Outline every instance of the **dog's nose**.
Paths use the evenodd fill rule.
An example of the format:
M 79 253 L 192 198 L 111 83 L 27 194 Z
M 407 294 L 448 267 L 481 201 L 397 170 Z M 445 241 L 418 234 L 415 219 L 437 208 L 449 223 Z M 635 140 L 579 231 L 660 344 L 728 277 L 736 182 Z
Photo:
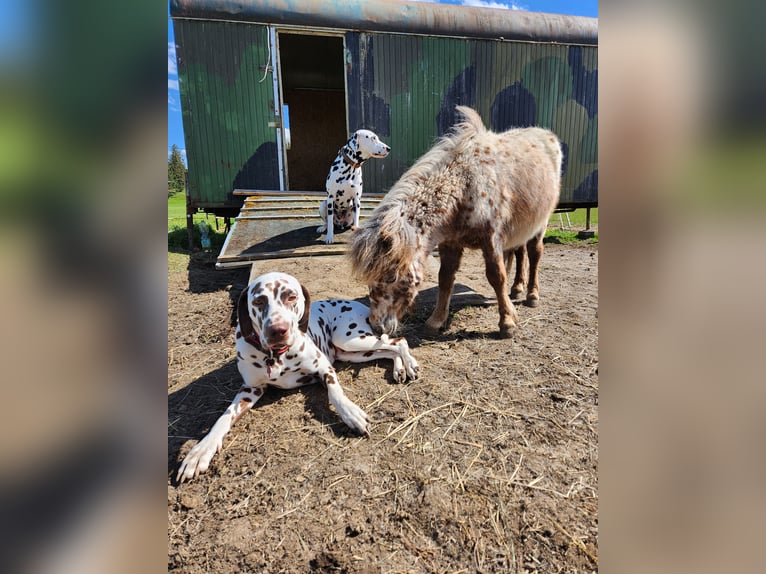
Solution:
M 280 340 L 284 339 L 290 329 L 287 323 L 283 321 L 271 322 L 265 329 L 264 331 L 265 338 L 269 341 Z

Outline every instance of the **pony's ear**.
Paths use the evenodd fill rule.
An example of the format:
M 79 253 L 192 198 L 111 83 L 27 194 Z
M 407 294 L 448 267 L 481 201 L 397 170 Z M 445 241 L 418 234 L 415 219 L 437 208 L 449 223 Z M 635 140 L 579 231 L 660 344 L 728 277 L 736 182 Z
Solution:
M 304 299 L 304 312 L 299 321 L 298 326 L 300 331 L 304 333 L 308 332 L 308 327 L 310 316 L 310 311 L 311 301 L 309 292 L 303 284 L 300 284 L 303 293 Z
M 237 307 L 237 316 L 241 334 L 245 337 L 251 336 L 254 332 L 248 308 L 248 298 L 249 287 L 246 287 L 239 296 Z

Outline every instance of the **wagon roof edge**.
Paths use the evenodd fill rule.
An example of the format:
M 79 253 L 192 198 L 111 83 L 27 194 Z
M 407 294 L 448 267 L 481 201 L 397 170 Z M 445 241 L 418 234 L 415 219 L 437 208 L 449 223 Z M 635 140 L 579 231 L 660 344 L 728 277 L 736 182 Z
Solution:
M 370 0 L 366 2 L 335 0 L 303 0 L 298 10 L 297 3 L 287 0 L 170 0 L 171 16 L 175 19 L 185 18 L 247 22 L 276 25 L 383 32 L 423 34 L 454 37 L 468 37 L 541 42 L 554 42 L 598 45 L 598 19 L 578 16 L 422 2 L 403 2 L 392 0 Z

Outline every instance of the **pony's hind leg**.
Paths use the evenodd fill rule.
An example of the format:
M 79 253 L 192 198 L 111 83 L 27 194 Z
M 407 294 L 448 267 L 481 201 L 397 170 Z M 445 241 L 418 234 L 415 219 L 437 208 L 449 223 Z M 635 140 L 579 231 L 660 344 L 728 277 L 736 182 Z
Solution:
M 521 298 L 525 290 L 527 279 L 527 267 L 526 248 L 524 245 L 507 251 L 504 254 L 507 275 L 510 275 L 512 256 L 516 261 L 514 281 L 510 293 L 511 300 L 516 300 Z
M 498 304 L 498 309 L 500 317 L 499 324 L 499 334 L 501 338 L 511 338 L 512 329 L 516 326 L 518 318 L 516 311 L 512 304 L 507 291 L 507 277 L 505 264 L 502 252 L 494 249 L 494 247 L 484 247 L 483 252 L 485 262 L 487 279 L 495 291 Z
M 527 242 L 526 249 L 529 261 L 529 277 L 527 289 L 527 294 L 525 304 L 530 307 L 537 307 L 539 303 L 539 295 L 538 278 L 539 262 L 542 256 L 543 250 L 543 240 L 545 229 Z
M 433 312 L 426 322 L 425 327 L 426 334 L 430 336 L 437 335 L 446 322 L 449 314 L 449 305 L 455 280 L 455 276 L 461 261 L 463 252 L 463 248 L 439 245 L 439 256 L 441 261 L 439 273 L 437 302 Z

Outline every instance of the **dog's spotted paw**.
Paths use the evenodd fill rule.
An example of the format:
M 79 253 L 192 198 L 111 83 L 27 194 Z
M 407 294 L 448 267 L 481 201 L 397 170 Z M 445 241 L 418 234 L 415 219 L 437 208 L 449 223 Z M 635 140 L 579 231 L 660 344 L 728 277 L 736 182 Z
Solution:
M 365 435 L 370 435 L 369 424 L 369 417 L 363 410 L 354 403 L 347 399 L 343 404 L 337 406 L 338 411 L 341 418 L 347 426 L 359 433 Z
M 181 483 L 207 471 L 213 456 L 221 449 L 222 441 L 207 440 L 203 439 L 190 450 L 181 465 L 176 476 L 177 482 Z

